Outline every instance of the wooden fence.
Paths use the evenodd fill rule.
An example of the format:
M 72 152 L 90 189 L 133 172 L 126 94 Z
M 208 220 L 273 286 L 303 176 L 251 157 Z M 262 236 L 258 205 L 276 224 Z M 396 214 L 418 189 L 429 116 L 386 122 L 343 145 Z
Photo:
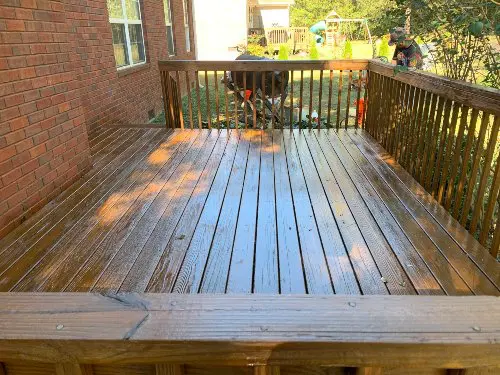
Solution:
M 368 108 L 366 129 L 443 207 L 483 245 L 489 248 L 492 255 L 497 257 L 500 247 L 500 204 L 499 200 L 500 180 L 500 140 L 499 136 L 500 91 L 448 79 L 431 74 L 419 72 L 394 73 L 394 67 L 372 60 L 369 65 Z
M 265 37 L 266 45 L 275 51 L 279 50 L 280 45 L 286 44 L 292 51 L 296 52 L 301 50 L 308 52 L 311 40 L 311 34 L 307 27 L 273 27 L 271 28 L 255 28 L 249 29 L 249 35 L 262 35 Z

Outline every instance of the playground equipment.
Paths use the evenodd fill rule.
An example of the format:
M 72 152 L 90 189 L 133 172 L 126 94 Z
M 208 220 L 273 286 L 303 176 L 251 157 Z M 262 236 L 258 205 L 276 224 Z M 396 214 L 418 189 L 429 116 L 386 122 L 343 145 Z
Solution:
M 330 47 L 334 47 L 343 43 L 346 39 L 353 40 L 368 40 L 369 45 L 373 45 L 373 42 L 367 19 L 356 19 L 342 18 L 333 9 L 325 19 L 311 26 L 310 31 L 315 34 L 317 43 L 324 43 L 323 34 L 326 38 L 326 45 Z

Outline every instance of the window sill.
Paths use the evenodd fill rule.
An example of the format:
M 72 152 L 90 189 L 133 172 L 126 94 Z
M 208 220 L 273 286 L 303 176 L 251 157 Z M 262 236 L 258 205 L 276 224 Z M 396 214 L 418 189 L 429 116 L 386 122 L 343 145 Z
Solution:
M 122 77 L 139 71 L 146 70 L 150 69 L 150 63 L 145 63 L 137 65 L 127 67 L 117 70 L 118 77 Z

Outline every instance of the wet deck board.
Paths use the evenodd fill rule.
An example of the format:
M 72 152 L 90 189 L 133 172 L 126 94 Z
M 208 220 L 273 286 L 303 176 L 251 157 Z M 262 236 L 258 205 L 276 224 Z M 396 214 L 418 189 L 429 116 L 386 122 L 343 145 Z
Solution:
M 22 225 L 0 240 L 0 291 L 61 291 L 217 293 L 346 294 L 438 294 L 459 295 L 476 294 L 499 295 L 500 267 L 473 238 L 460 228 L 370 136 L 362 131 L 317 131 L 203 130 L 166 132 L 160 129 L 105 129 L 91 133 L 94 169 Z

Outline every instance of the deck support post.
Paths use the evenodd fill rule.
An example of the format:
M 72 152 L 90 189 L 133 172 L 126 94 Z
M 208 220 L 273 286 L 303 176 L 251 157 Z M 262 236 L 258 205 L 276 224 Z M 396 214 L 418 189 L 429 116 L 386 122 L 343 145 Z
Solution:
M 6 371 L 3 363 L 1 361 L 0 363 L 0 375 L 6 375 Z
M 156 375 L 183 375 L 185 374 L 183 365 L 175 364 L 157 364 L 155 367 Z

